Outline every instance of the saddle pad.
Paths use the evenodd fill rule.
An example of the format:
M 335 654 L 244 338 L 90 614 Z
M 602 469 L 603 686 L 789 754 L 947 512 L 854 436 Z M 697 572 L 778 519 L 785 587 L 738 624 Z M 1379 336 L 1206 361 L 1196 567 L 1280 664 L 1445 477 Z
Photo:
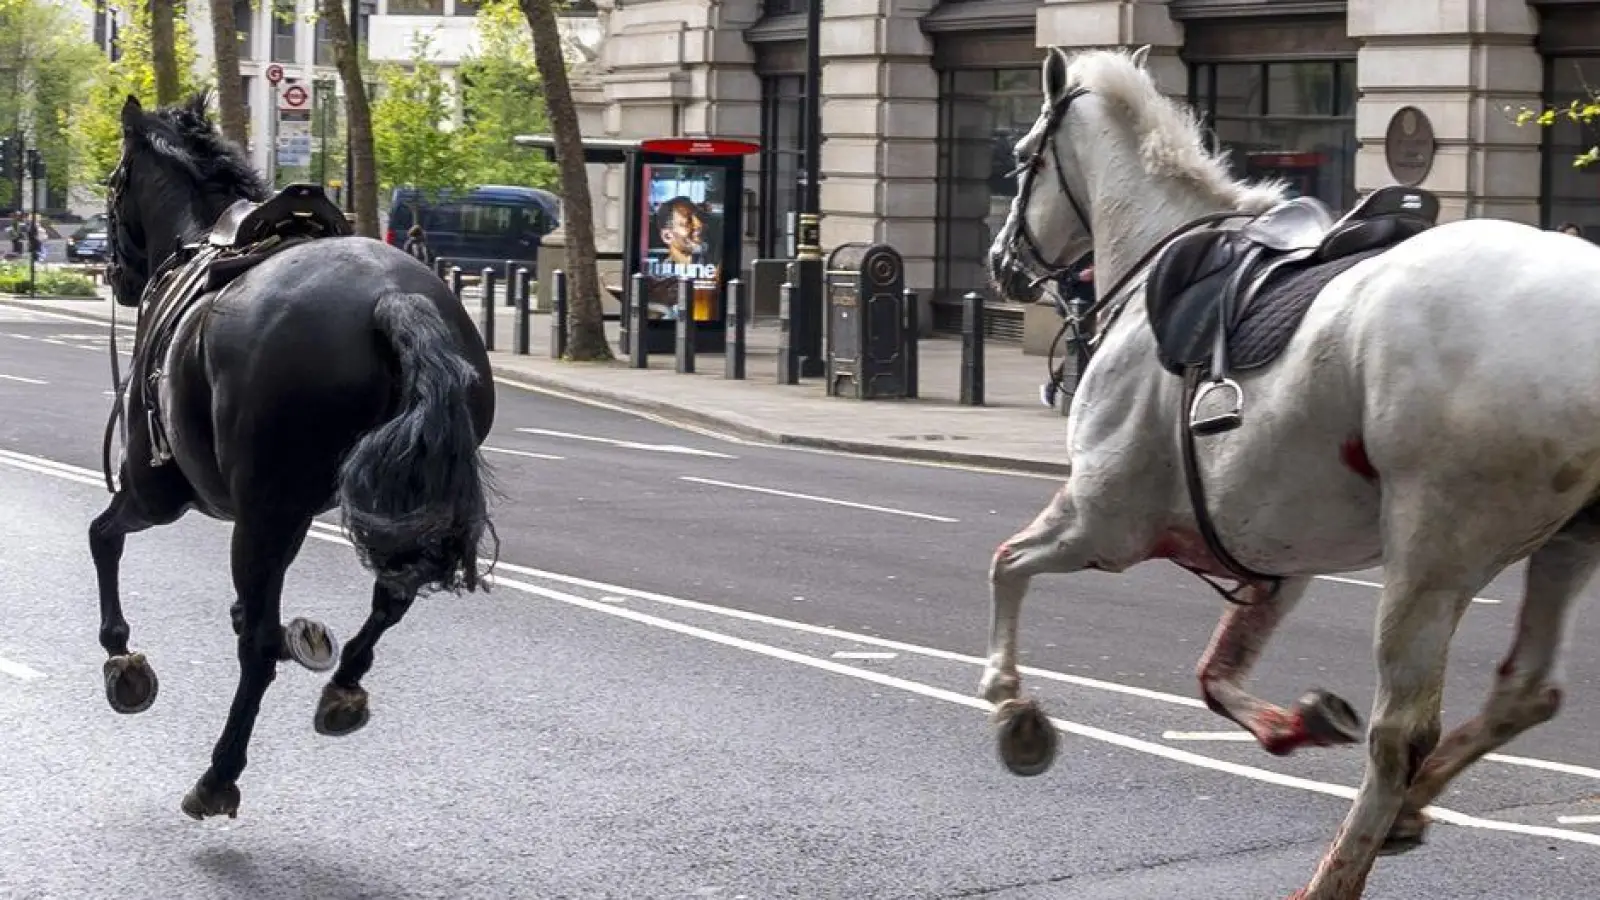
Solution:
M 1277 358 L 1295 333 L 1313 302 L 1333 279 L 1357 264 L 1388 249 L 1383 247 L 1302 268 L 1290 268 L 1286 273 L 1275 276 L 1257 292 L 1229 338 L 1229 367 L 1236 371 L 1245 371 L 1265 366 Z M 1202 375 L 1209 375 L 1209 360 L 1202 367 Z

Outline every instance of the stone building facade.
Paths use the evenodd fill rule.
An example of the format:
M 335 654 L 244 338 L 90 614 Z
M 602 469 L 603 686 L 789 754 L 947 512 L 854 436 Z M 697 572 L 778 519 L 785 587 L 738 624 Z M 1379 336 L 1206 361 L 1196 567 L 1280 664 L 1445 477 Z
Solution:
M 1572 155 L 1595 140 L 1574 125 L 1518 128 L 1511 118 L 1520 107 L 1571 100 L 1585 85 L 1600 86 L 1600 3 L 1589 0 L 1112 0 L 596 0 L 605 37 L 585 95 L 588 137 L 714 136 L 758 141 L 744 196 L 746 260 L 786 255 L 785 214 L 794 207 L 804 150 L 805 3 L 822 2 L 821 202 L 824 249 L 846 241 L 879 240 L 893 244 L 907 260 L 907 283 L 933 300 L 935 327 L 954 326 L 954 298 L 985 286 L 981 258 L 1015 188 L 1005 174 L 1013 141 L 1030 126 L 1039 108 L 1041 47 L 1152 46 L 1151 64 L 1165 90 L 1197 107 L 1241 174 L 1288 176 L 1300 189 L 1344 208 L 1367 190 L 1395 182 L 1384 139 L 1398 110 L 1411 106 L 1423 113 L 1435 137 L 1421 185 L 1440 195 L 1445 218 L 1495 215 L 1550 227 L 1572 220 L 1600 238 L 1600 174 L 1573 170 Z M 621 238 L 622 173 L 596 168 L 598 223 L 603 249 L 616 249 Z M 1020 333 L 1020 312 L 996 304 L 1001 336 Z

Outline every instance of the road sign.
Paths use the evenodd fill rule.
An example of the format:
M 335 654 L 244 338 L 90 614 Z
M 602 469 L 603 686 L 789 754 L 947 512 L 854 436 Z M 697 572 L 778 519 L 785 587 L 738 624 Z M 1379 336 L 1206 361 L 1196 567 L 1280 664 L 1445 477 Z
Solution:
M 282 66 L 278 64 L 270 64 L 266 70 L 266 77 L 270 85 L 277 85 L 282 81 L 284 76 L 284 71 Z
M 292 111 L 309 110 L 310 94 L 302 85 L 292 84 L 280 94 L 278 106 L 279 110 Z

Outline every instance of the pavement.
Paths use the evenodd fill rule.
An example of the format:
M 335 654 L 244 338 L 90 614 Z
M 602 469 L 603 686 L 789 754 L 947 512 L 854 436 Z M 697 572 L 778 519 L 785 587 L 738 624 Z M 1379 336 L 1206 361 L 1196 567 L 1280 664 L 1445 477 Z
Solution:
M 161 673 L 161 694 L 151 711 L 129 718 L 110 712 L 101 696 L 93 578 L 84 529 L 107 500 L 97 469 L 109 382 L 104 326 L 0 304 L 0 757 L 0 898 L 189 898 L 761 898 L 1121 900 L 1286 896 L 1304 883 L 1362 774 L 1363 748 L 1324 749 L 1271 758 L 1196 701 L 1193 667 L 1222 608 L 1210 591 L 1169 565 L 1039 580 L 1022 615 L 1024 682 L 1064 728 L 1057 765 L 1038 779 L 1015 779 L 999 766 L 977 685 L 988 624 L 985 567 L 995 545 L 1034 516 L 1057 485 L 1050 476 L 844 454 L 715 435 L 502 382 L 498 420 L 487 445 L 501 494 L 492 511 L 503 542 L 493 592 L 423 601 L 377 648 L 371 725 L 349 739 L 320 738 L 308 726 L 322 678 L 287 665 L 267 696 L 243 779 L 240 818 L 194 824 L 176 806 L 205 764 L 237 677 L 228 608 L 227 525 L 197 516 L 129 538 L 122 579 L 134 643 Z M 1600 870 L 1600 658 L 1581 650 L 1600 642 L 1593 589 L 1576 618 L 1562 714 L 1471 769 L 1439 802 L 1464 817 L 1436 825 L 1422 850 L 1378 862 L 1367 898 L 1590 898 Z M 1318 581 L 1269 648 L 1252 687 L 1280 703 L 1322 685 L 1366 711 L 1372 698 L 1371 631 L 1380 571 Z M 368 583 L 336 529 L 321 525 L 289 572 L 283 614 L 318 616 L 346 639 L 364 617 Z M 1510 639 L 1521 567 L 1492 583 L 1463 619 L 1444 700 L 1447 728 L 1474 712 Z
M 497 309 L 493 362 L 496 374 L 553 391 L 750 439 L 892 457 L 947 461 L 1018 471 L 1066 474 L 1065 450 L 1066 417 L 1039 404 L 1038 390 L 1048 374 L 1045 357 L 1023 355 L 1019 344 L 991 342 L 985 352 L 986 386 L 984 406 L 960 405 L 961 341 L 942 337 L 921 339 L 918 399 L 861 401 L 827 396 L 822 378 L 806 378 L 798 385 L 777 384 L 778 330 L 775 319 L 756 320 L 748 330 L 746 379 L 725 380 L 722 354 L 698 354 L 694 374 L 677 374 L 672 355 L 651 356 L 649 370 L 631 369 L 619 349 L 619 322 L 606 323 L 611 346 L 618 359 L 609 363 L 573 363 L 550 358 L 550 315 L 532 316 L 532 354 L 511 354 L 514 311 L 502 306 Z M 10 303 L 97 320 L 110 318 L 112 305 L 104 288 L 100 299 L 10 299 Z M 477 289 L 467 288 L 467 303 L 478 317 Z M 117 311 L 124 321 L 132 321 L 126 309 Z

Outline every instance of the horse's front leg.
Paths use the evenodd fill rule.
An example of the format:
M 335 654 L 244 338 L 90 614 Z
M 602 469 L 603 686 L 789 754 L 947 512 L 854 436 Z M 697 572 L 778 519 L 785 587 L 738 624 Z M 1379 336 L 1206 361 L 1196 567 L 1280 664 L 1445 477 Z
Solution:
M 325 687 L 314 717 L 314 728 L 318 733 L 331 736 L 344 736 L 359 730 L 369 719 L 368 694 L 359 682 L 373 665 L 375 646 L 386 631 L 401 621 L 415 600 L 415 591 L 386 584 L 380 580 L 374 584 L 370 613 L 360 630 L 347 643 L 338 669 Z
M 122 610 L 119 585 L 120 564 L 127 535 L 175 520 L 182 512 L 181 506 L 158 515 L 140 507 L 125 487 L 114 495 L 108 507 L 94 519 L 88 530 L 89 547 L 96 572 L 100 613 L 99 640 L 107 655 L 103 668 L 104 689 L 108 703 L 118 713 L 131 714 L 143 712 L 153 704 L 158 691 L 158 678 L 143 654 L 129 651 L 130 629 Z M 124 468 L 122 484 L 128 485 L 127 472 Z
M 241 797 L 236 782 L 247 763 L 247 750 L 260 703 L 276 672 L 276 665 L 286 652 L 280 609 L 284 574 L 300 549 L 310 525 L 310 517 L 242 518 L 234 526 L 231 545 L 232 571 L 240 612 L 237 644 L 240 676 L 225 726 L 213 750 L 212 763 L 182 800 L 182 810 L 195 820 L 222 813 L 235 818 Z
M 1284 580 L 1275 593 L 1268 585 L 1251 584 L 1243 588 L 1241 603 L 1226 610 L 1196 670 L 1202 696 L 1210 710 L 1235 722 L 1254 735 L 1263 748 L 1275 755 L 1287 755 L 1299 747 L 1355 743 L 1361 739 L 1361 717 L 1341 698 L 1321 690 L 1311 690 L 1287 710 L 1257 698 L 1242 687 L 1273 633 L 1306 592 L 1311 579 L 1301 577 Z

